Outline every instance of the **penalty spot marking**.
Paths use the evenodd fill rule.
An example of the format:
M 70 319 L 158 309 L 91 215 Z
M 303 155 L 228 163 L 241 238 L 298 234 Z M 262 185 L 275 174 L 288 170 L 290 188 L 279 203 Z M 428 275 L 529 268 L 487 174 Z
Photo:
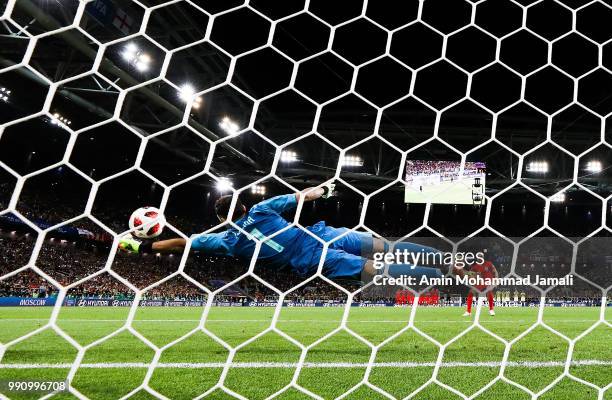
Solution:
M 299 365 L 295 363 L 273 362 L 239 362 L 230 364 L 230 368 L 250 368 L 254 369 L 271 368 L 295 368 Z M 216 368 L 224 368 L 225 363 L 214 362 L 212 363 L 158 363 L 155 368 L 193 369 Z M 79 368 L 98 369 L 123 368 L 148 368 L 152 365 L 146 363 L 82 363 Z M 67 369 L 73 366 L 69 363 L 59 363 L 55 364 L 0 364 L 0 369 Z M 566 363 L 559 361 L 548 361 L 544 362 L 532 361 L 508 362 L 504 365 L 508 367 L 539 368 L 546 368 L 565 367 Z M 436 362 L 382 362 L 372 363 L 372 367 L 385 368 L 404 368 L 427 367 L 436 367 Z M 366 368 L 369 363 L 351 363 L 347 362 L 329 363 L 313 363 L 305 362 L 302 368 Z M 439 366 L 452 368 L 461 367 L 485 367 L 489 368 L 500 367 L 504 363 L 497 361 L 486 361 L 482 362 L 443 362 Z M 573 366 L 612 366 L 612 360 L 575 360 L 569 364 Z

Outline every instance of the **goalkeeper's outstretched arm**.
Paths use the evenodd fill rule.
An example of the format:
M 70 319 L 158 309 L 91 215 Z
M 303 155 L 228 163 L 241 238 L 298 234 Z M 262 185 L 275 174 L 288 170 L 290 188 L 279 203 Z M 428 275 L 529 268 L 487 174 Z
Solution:
M 163 253 L 182 252 L 187 244 L 187 240 L 182 238 L 176 238 L 152 242 L 144 242 L 142 243 L 130 237 L 124 237 L 119 242 L 119 248 L 126 251 L 136 253 L 147 253 L 156 252 Z
M 151 245 L 152 251 L 157 252 L 182 252 L 187 244 L 187 240 L 182 238 L 175 238 L 171 239 L 153 242 Z
M 187 245 L 187 240 L 182 238 L 176 238 L 152 242 L 140 242 L 131 237 L 131 235 L 128 235 L 119 241 L 119 248 L 125 251 L 136 253 L 147 253 L 158 252 L 163 253 L 182 252 Z M 333 182 L 329 182 L 319 187 L 310 187 L 296 193 L 296 200 L 299 202 L 302 197 L 305 202 L 317 200 L 319 198 L 328 198 L 332 196 L 335 186 Z M 220 218 L 221 222 L 225 220 Z
M 310 187 L 296 193 L 296 200 L 299 202 L 302 197 L 305 202 L 313 201 L 319 198 L 327 198 L 332 197 L 335 186 L 334 182 L 330 182 L 320 187 Z

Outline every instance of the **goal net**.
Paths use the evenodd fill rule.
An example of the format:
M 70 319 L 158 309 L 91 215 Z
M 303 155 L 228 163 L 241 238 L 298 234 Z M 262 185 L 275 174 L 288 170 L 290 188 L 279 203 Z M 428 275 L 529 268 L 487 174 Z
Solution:
M 79 398 L 429 398 L 610 398 L 611 377 L 609 292 L 612 282 L 612 140 L 609 127 L 612 104 L 612 4 L 605 0 L 411 0 L 406 2 L 297 0 L 286 1 L 144 0 L 0 0 L 0 353 L 0 398 L 71 396 Z M 357 237 L 379 253 L 418 244 L 453 257 L 440 263 L 441 281 L 389 283 L 359 274 L 329 274 L 335 258 L 361 251 L 362 264 L 377 257 L 349 242 Z M 216 199 L 230 194 L 229 215 L 235 215 L 273 197 L 333 183 L 335 187 L 331 198 L 300 196 L 296 206 L 276 209 L 288 224 L 267 236 L 243 222 L 217 220 Z M 157 207 L 167 221 L 155 241 L 179 239 L 169 253 L 155 249 L 150 241 L 138 242 L 140 254 L 119 251 L 133 210 L 146 206 Z M 291 230 L 298 241 L 316 241 L 322 253 L 279 266 L 270 254 L 287 250 L 280 239 Z M 248 251 L 206 252 L 228 230 L 248 237 Z M 496 277 L 494 285 L 457 280 L 465 271 L 466 277 Z M 389 261 L 379 277 L 393 278 Z M 482 261 L 457 258 L 481 253 Z

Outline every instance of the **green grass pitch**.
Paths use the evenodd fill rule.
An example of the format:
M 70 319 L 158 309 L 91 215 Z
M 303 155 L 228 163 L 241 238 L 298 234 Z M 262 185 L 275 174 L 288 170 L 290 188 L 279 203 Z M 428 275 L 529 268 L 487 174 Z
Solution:
M 351 308 L 345 326 L 366 341 L 356 338 L 340 327 L 344 308 L 283 308 L 280 313 L 277 328 L 305 346 L 311 346 L 305 355 L 304 366 L 296 375 L 296 366 L 303 352 L 298 346 L 272 330 L 238 349 L 224 377 L 223 368 L 228 357 L 228 350 L 200 330 L 163 351 L 148 383 L 150 388 L 171 399 L 189 399 L 211 390 L 207 398 L 218 399 L 233 398 L 224 392 L 213 388 L 223 376 L 225 387 L 250 399 L 264 399 L 285 387 L 296 377 L 298 385 L 325 399 L 332 399 L 359 385 L 367 374 L 367 381 L 397 398 L 407 397 L 433 378 L 471 397 L 499 375 L 505 344 L 476 326 L 467 332 L 474 319 L 462 317 L 463 309 L 418 307 L 415 313 L 415 329 L 404 330 L 410 317 L 411 308 Z M 90 399 L 117 399 L 140 387 L 156 353 L 126 329 L 88 349 L 72 382 L 73 387 Z M 573 340 L 598 323 L 577 341 L 571 355 L 569 374 L 603 389 L 612 382 L 612 332 L 609 309 L 601 322 L 601 308 L 546 308 L 542 317 L 546 325 Z M 543 326 L 538 326 L 514 343 L 510 349 L 503 376 L 538 394 L 561 375 L 570 350 L 569 342 Z M 48 328 L 7 348 L 0 362 L 0 380 L 65 380 L 78 351 L 52 329 Z M 132 327 L 160 349 L 197 328 L 202 312 L 201 308 L 138 308 Z M 204 327 L 230 346 L 236 347 L 270 327 L 274 308 L 212 307 Z M 122 328 L 128 315 L 129 308 L 65 308 L 60 309 L 57 326 L 84 347 Z M 538 308 L 498 308 L 496 316 L 491 317 L 483 310 L 480 320 L 483 327 L 507 341 L 513 340 L 535 324 Z M 5 344 L 46 324 L 52 308 L 0 308 L 0 342 Z M 562 400 L 612 399 L 612 389 L 605 392 L 565 376 L 539 398 Z M 522 400 L 532 398 L 528 393 L 500 379 L 476 399 Z M 434 381 L 412 398 L 432 400 L 462 398 Z M 385 397 L 363 384 L 349 394 L 348 399 L 381 399 Z M 463 332 L 462 336 L 444 349 L 439 370 L 434 369 L 441 348 L 416 332 L 418 330 L 443 346 Z M 300 391 L 291 389 L 278 396 L 284 400 L 309 398 Z M 17 399 L 39 398 L 42 394 L 4 393 L 6 397 Z M 371 371 L 366 370 L 373 351 L 367 343 L 376 346 L 386 341 L 377 351 Z M 133 398 L 152 398 L 150 394 L 142 390 L 133 394 Z M 53 399 L 75 398 L 69 393 L 58 393 Z M 325 341 L 318 340 L 335 330 Z

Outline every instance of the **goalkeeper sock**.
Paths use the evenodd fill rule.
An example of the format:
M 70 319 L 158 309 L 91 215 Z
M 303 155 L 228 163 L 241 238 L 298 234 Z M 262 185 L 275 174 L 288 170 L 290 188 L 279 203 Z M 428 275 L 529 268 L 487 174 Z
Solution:
M 443 276 L 442 272 L 436 268 L 432 268 L 416 266 L 416 267 L 409 264 L 390 264 L 388 268 L 388 275 L 395 278 L 403 276 L 411 276 L 420 277 L 425 276 L 429 278 L 438 278 Z

